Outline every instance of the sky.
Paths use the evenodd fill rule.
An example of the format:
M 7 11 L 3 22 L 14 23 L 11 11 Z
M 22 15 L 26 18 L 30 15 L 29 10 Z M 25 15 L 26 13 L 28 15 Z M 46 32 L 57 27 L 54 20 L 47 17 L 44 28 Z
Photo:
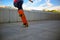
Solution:
M 31 0 L 34 2 L 32 3 L 27 0 L 24 0 L 23 8 L 26 9 L 42 9 L 52 7 L 60 7 L 60 0 Z M 13 2 L 13 0 L 0 0 L 0 6 L 9 6 L 14 7 Z

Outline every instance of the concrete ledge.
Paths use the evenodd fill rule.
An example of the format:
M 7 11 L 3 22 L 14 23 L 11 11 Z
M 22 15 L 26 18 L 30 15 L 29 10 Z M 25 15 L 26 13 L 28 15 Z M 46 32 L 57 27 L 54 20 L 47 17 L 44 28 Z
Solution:
M 60 14 L 56 13 L 48 12 L 38 11 L 34 10 L 30 11 L 25 10 L 25 12 L 24 12 L 26 16 L 28 21 L 37 20 L 60 20 Z M 11 9 L 7 8 L 0 8 L 0 23 L 5 22 L 16 22 L 21 21 L 21 20 L 18 13 L 17 14 L 17 9 L 13 9 L 9 8 Z

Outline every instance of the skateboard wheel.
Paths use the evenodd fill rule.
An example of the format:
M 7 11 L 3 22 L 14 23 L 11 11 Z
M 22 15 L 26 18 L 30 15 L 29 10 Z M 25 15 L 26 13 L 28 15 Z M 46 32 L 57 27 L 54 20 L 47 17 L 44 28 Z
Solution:
M 25 15 L 21 14 L 19 16 L 21 17 Z
M 24 23 L 25 27 L 28 27 L 28 24 L 26 23 Z
M 26 25 L 26 23 L 23 24 Z
M 21 14 L 18 16 L 22 17 L 24 15 Z
M 28 27 L 28 25 L 25 25 L 25 27 Z

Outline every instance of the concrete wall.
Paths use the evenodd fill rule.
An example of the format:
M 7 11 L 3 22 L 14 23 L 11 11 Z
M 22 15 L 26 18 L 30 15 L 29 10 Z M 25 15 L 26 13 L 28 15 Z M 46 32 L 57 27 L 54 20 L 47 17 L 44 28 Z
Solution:
M 34 20 L 60 20 L 60 14 L 56 13 L 47 12 L 37 11 L 31 10 L 33 11 L 28 11 L 24 10 L 26 11 L 24 12 L 26 16 L 29 21 Z M 18 14 L 17 11 L 17 9 L 13 9 L 9 8 L 11 9 L 7 8 L 0 8 L 0 23 L 3 22 L 14 22 L 21 21 L 21 19 Z

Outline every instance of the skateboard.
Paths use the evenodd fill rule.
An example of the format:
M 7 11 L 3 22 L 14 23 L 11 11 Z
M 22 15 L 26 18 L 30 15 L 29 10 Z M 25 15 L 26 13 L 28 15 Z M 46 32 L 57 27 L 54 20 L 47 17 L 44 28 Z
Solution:
M 28 27 L 28 23 L 25 15 L 23 10 L 18 10 L 19 15 L 21 18 L 24 26 L 27 27 Z

